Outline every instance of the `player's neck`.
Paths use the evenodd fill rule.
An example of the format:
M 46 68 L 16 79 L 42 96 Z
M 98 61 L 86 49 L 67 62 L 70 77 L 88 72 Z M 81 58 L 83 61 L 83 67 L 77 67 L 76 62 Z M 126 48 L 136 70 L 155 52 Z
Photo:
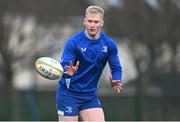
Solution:
M 88 30 L 85 30 L 85 34 L 87 37 L 88 38 L 92 40 L 97 40 L 100 36 L 100 32 L 99 32 L 94 36 L 89 35 L 87 31 Z

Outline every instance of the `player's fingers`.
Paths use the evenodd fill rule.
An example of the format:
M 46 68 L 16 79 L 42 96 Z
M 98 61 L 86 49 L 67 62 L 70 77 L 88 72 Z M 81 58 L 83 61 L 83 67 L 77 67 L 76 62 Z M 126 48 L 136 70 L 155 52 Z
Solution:
M 119 93 L 120 93 L 120 89 L 118 87 L 116 91 Z
M 65 66 L 66 70 L 67 69 L 71 68 L 69 66 Z
M 120 93 L 121 90 L 119 90 L 121 89 L 116 86 L 112 87 L 114 88 L 116 92 Z
M 70 66 L 70 68 L 72 68 L 73 70 L 74 67 L 72 63 Z
M 64 74 L 68 74 L 68 71 L 67 71 L 65 72 L 64 73 Z
M 112 80 L 111 83 L 112 88 L 113 87 L 117 85 L 117 83 L 116 82 Z
M 118 80 L 116 81 L 117 80 L 112 80 L 111 83 L 112 86 L 116 85 L 121 86 L 121 84 Z
M 76 62 L 76 67 L 79 67 L 79 61 Z
M 116 86 L 121 90 L 122 90 L 122 84 L 120 83 Z
M 122 88 L 122 87 L 118 87 L 118 88 L 121 92 Z
M 119 83 L 116 85 L 120 88 L 122 88 L 122 84 L 120 83 Z
M 65 65 L 65 68 L 70 68 L 70 66 Z
M 77 70 L 79 66 L 79 61 L 77 61 L 75 66 L 71 65 L 72 69 Z
M 122 87 L 122 83 L 118 81 L 114 84 L 120 87 Z
M 117 88 L 117 92 L 120 93 L 121 89 L 119 88 Z
M 72 68 L 68 67 L 65 67 L 66 70 L 70 70 Z
M 113 86 L 115 87 L 113 88 L 118 89 L 116 90 L 120 92 L 122 89 L 122 84 L 118 84 Z

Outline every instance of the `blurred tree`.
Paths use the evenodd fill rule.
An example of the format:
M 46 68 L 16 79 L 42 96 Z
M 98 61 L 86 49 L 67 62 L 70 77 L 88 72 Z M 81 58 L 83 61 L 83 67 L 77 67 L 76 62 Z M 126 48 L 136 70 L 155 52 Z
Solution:
M 11 68 L 12 58 L 11 53 L 8 49 L 7 46 L 8 48 L 8 38 L 5 34 L 5 30 L 3 22 L 3 17 L 6 12 L 7 8 L 8 8 L 8 4 L 7 1 L 5 1 L 1 0 L 0 3 L 0 9 L 1 7 L 0 14 L 0 44 L 1 42 L 0 47 L 0 69 L 1 79 L 3 83 L 3 88 L 2 86 L 0 87 L 4 89 L 3 90 L 3 92 L 7 92 L 8 95 L 6 100 L 4 101 L 7 101 L 10 106 L 7 106 L 7 109 L 3 111 L 6 112 L 10 114 L 11 114 L 11 108 L 12 100 L 10 96 L 11 96 L 12 92 L 11 93 L 12 87 L 11 88 L 12 74 L 12 66 Z M 1 99 L 3 99 L 2 97 Z
M 144 44 L 147 45 L 150 50 L 151 57 L 152 57 L 150 62 L 152 62 L 151 67 L 153 68 L 159 50 L 159 46 L 165 42 L 166 42 L 170 45 L 173 50 L 173 56 L 176 52 L 176 47 L 179 43 L 179 39 L 180 35 L 178 33 L 180 30 L 180 20 L 179 22 L 180 17 L 179 13 L 180 11 L 178 7 L 174 1 L 168 0 L 157 0 L 157 7 L 159 6 L 158 10 L 154 8 L 147 3 L 146 0 L 124 0 L 124 6 L 119 8 L 112 8 L 108 11 L 107 22 L 107 29 L 108 33 L 116 37 L 126 38 L 126 37 Z M 174 69 L 171 71 L 175 71 Z M 112 26 L 115 25 L 117 26 Z
M 13 83 L 15 76 L 19 72 L 24 72 L 23 70 L 19 70 L 19 67 L 23 67 L 25 69 L 32 69 L 35 59 L 40 56 L 45 55 L 50 56 L 56 52 L 59 54 L 62 47 L 66 38 L 73 32 L 72 25 L 67 22 L 72 20 L 71 15 L 75 16 L 82 15 L 86 5 L 86 2 L 81 0 L 74 2 L 73 1 L 61 0 L 62 1 L 56 0 L 53 1 L 49 0 L 38 0 L 34 1 L 30 0 L 23 1 L 25 0 L 0 0 L 0 62 L 0 68 L 1 86 L 1 90 L 7 94 L 7 98 L 1 98 L 6 100 L 7 108 L 2 112 L 9 114 L 5 117 L 0 117 L 0 118 L 10 120 L 22 120 L 22 101 L 20 96 L 20 92 L 15 88 Z M 21 80 L 26 83 L 27 78 Z M 74 17 L 74 21 L 80 21 L 77 19 Z
M 157 0 L 152 4 L 158 4 L 153 8 L 151 3 L 149 5 L 150 0 L 123 0 L 124 5 L 120 7 L 110 8 L 107 14 L 107 27 L 106 29 L 109 34 L 115 37 L 127 38 L 131 40 L 131 47 L 139 72 L 140 73 L 136 83 L 137 89 L 137 95 L 136 114 L 137 112 L 136 120 L 141 120 L 142 116 L 141 107 L 141 101 L 142 101 L 147 89 L 152 82 L 148 82 L 151 78 L 154 73 L 163 73 L 165 68 L 170 67 L 168 73 L 176 72 L 178 68 L 174 66 L 174 59 L 177 52 L 177 47 L 179 43 L 180 33 L 179 35 L 180 29 L 180 11 L 175 1 L 171 0 Z M 144 51 L 138 52 L 138 58 L 136 54 L 137 52 L 137 48 L 139 48 L 138 43 L 145 45 L 148 49 L 149 60 L 145 60 L 148 67 L 146 71 L 142 71 L 140 67 L 143 61 L 141 55 Z M 162 58 L 165 52 L 161 51 L 164 43 L 169 45 L 165 49 L 169 49 L 168 53 L 171 54 L 165 57 L 170 56 L 170 63 L 163 64 L 160 69 L 157 68 L 156 63 L 157 58 L 161 57 Z

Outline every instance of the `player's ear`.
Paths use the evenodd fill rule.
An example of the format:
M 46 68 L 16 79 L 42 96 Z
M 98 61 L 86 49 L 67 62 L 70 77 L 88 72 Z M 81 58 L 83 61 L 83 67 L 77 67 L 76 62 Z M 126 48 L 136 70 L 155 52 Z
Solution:
M 86 25 L 86 18 L 84 18 L 84 25 Z
M 101 25 L 102 28 L 104 24 L 104 20 L 102 20 Z

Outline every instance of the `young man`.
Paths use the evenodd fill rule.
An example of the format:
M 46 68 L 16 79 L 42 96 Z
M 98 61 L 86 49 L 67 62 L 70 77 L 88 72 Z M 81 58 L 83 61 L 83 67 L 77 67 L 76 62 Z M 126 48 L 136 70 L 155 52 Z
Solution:
M 111 70 L 110 81 L 112 87 L 119 93 L 122 89 L 121 79 L 122 73 L 121 65 L 119 60 L 117 48 L 114 41 L 100 30 L 103 26 L 104 22 L 103 18 L 104 14 L 104 10 L 100 7 L 96 6 L 89 6 L 86 10 L 84 21 L 85 30 L 74 35 L 68 40 L 65 46 L 61 59 L 61 63 L 65 70 L 64 74 L 62 78 L 59 82 L 59 87 L 58 87 L 56 100 L 57 104 L 57 109 L 59 117 L 59 121 L 78 121 L 78 116 L 80 116 L 83 121 L 105 121 L 103 111 L 100 103 L 96 94 L 97 86 L 100 76 L 107 62 L 108 62 Z

